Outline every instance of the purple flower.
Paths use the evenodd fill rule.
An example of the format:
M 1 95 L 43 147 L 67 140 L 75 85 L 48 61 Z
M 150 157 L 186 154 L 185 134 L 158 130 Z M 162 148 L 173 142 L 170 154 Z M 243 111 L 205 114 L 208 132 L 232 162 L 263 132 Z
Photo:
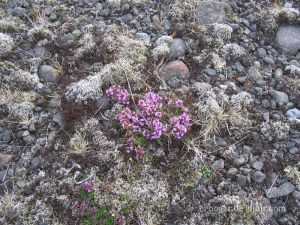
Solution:
M 128 104 L 129 102 L 128 98 L 129 94 L 127 90 L 119 85 L 113 85 L 108 89 L 106 90 L 106 94 L 109 96 L 115 101 L 121 104 Z
M 77 201 L 73 201 L 72 204 L 73 209 L 74 207 L 78 206 L 79 202 Z
M 144 156 L 145 151 L 143 147 L 139 146 L 138 146 L 134 149 L 135 153 L 135 158 L 136 160 L 140 160 L 142 156 L 143 154 Z
M 151 139 L 156 139 L 160 138 L 165 131 L 167 131 L 167 126 L 162 123 L 159 119 L 154 119 L 152 122 L 152 127 L 148 127 L 151 129 L 144 130 L 143 134 L 146 138 Z
M 153 92 L 148 92 L 144 97 L 138 100 L 136 107 L 132 108 L 128 106 L 119 112 L 116 118 L 120 123 L 123 129 L 126 130 L 129 137 L 125 150 L 127 154 L 134 154 L 135 159 L 140 159 L 146 150 L 138 144 L 133 137 L 133 135 L 140 135 L 145 138 L 151 140 L 159 139 L 162 135 L 172 136 L 176 139 L 182 139 L 187 132 L 189 127 L 191 126 L 191 120 L 188 108 L 184 106 L 184 102 L 179 99 L 174 99 L 170 97 L 163 97 Z M 120 102 L 127 102 L 128 92 L 117 85 L 113 85 L 107 92 L 107 94 L 117 101 Z
M 92 192 L 93 191 L 93 187 L 91 183 L 87 181 L 85 181 L 82 183 L 82 187 L 88 192 Z

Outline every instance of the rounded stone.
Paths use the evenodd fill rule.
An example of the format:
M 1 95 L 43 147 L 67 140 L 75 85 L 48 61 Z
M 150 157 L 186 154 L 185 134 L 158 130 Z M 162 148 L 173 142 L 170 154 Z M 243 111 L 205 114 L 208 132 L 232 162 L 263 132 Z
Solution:
M 172 86 L 176 86 L 180 84 L 182 80 L 185 80 L 189 78 L 190 77 L 190 73 L 188 68 L 182 61 L 176 60 L 171 62 L 170 62 L 162 67 L 159 71 L 159 73 L 160 77 L 164 79 L 168 84 Z
M 279 28 L 276 34 L 276 44 L 283 50 L 291 54 L 297 54 L 297 53 L 300 48 L 300 26 L 290 25 L 284 25 Z
M 280 106 L 284 104 L 287 104 L 289 102 L 289 98 L 287 94 L 283 92 L 273 90 L 272 95 L 273 93 L 273 97 L 277 104 Z
M 252 175 L 252 179 L 257 183 L 261 183 L 266 179 L 266 175 L 260 171 L 255 171 Z
M 170 47 L 170 51 L 171 55 L 175 58 L 177 58 L 185 56 L 186 52 L 186 45 L 184 41 L 185 40 L 183 40 L 179 38 L 174 38 L 172 43 Z
M 278 68 L 275 70 L 274 77 L 276 80 L 281 80 L 283 76 L 283 72 L 281 68 Z
M 53 67 L 49 65 L 42 65 L 39 70 L 39 78 L 44 82 L 55 82 L 57 78 L 58 75 L 57 72 L 54 67 Z

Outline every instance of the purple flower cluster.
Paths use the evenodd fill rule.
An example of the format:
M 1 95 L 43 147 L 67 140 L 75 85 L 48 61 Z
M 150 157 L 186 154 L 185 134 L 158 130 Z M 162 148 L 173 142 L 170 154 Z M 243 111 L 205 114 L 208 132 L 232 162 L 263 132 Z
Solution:
M 145 153 L 145 149 L 141 146 L 137 144 L 133 137 L 130 137 L 128 140 L 126 149 L 126 153 L 129 154 L 133 153 L 135 155 L 135 159 L 138 160 L 142 159 L 141 158 L 144 154 Z
M 191 120 L 188 108 L 185 107 L 182 100 L 160 95 L 153 92 L 148 92 L 144 97 L 138 100 L 136 107 L 132 108 L 127 107 L 120 112 L 116 117 L 116 118 L 120 123 L 123 129 L 127 131 L 127 136 L 129 137 L 126 152 L 129 153 L 134 153 L 136 159 L 141 158 L 145 151 L 143 147 L 138 144 L 134 139 L 133 136 L 138 135 L 150 140 L 158 140 L 164 135 L 178 139 L 182 139 L 187 132 L 189 127 L 191 126 Z M 118 85 L 114 85 L 106 91 L 114 100 L 119 99 L 127 99 L 127 97 L 122 98 L 119 96 L 129 93 Z M 121 90 L 121 93 L 116 93 L 117 90 Z M 126 100 L 118 101 L 119 103 Z
M 74 190 L 73 194 L 76 196 L 76 200 L 72 202 L 72 207 L 77 209 L 81 215 L 87 213 L 91 215 L 95 213 L 99 209 L 95 206 L 91 206 L 89 202 L 94 193 L 94 189 L 92 183 L 91 183 L 88 181 L 84 181 L 81 185 Z
M 108 89 L 106 90 L 106 94 L 112 98 L 112 99 L 118 103 L 123 104 L 127 104 L 129 103 L 128 98 L 129 94 L 127 90 L 119 85 L 113 85 Z

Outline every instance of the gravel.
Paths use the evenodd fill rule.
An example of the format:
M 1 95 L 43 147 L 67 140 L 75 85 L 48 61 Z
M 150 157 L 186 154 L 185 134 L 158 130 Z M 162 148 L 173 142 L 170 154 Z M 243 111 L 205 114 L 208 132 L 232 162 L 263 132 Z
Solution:
M 300 92 L 299 88 L 300 68 L 300 36 L 299 1 L 290 1 L 275 9 L 264 1 L 255 0 L 247 1 L 177 0 L 171 1 L 125 0 L 25 1 L 1 1 L 0 29 L 0 193 L 8 193 L 0 197 L 0 205 L 6 208 L 0 215 L 0 224 L 23 224 L 25 217 L 28 224 L 80 224 L 82 217 L 71 205 L 74 200 L 73 191 L 81 185 L 75 182 L 86 179 L 94 184 L 96 197 L 95 205 L 101 207 L 103 202 L 108 202 L 107 211 L 119 218 L 117 223 L 135 223 L 123 210 L 134 205 L 133 213 L 137 208 L 140 219 L 148 218 L 148 210 L 155 214 L 156 224 L 254 224 L 258 221 L 264 224 L 289 225 L 298 224 L 300 204 L 298 175 L 300 147 Z M 191 115 L 191 126 L 183 139 L 176 140 L 166 136 L 158 141 L 144 139 L 123 129 L 115 118 L 122 109 L 134 110 L 141 96 L 150 91 L 181 99 Z M 113 84 L 119 84 L 129 91 L 130 104 L 118 105 L 107 96 L 105 90 Z M 142 145 L 146 154 L 139 160 L 126 153 L 127 139 L 131 134 L 136 145 Z M 229 210 L 225 214 L 218 211 L 218 207 L 234 208 L 241 206 L 263 206 L 242 210 L 252 215 Z M 172 109 L 164 112 L 175 119 L 179 112 Z

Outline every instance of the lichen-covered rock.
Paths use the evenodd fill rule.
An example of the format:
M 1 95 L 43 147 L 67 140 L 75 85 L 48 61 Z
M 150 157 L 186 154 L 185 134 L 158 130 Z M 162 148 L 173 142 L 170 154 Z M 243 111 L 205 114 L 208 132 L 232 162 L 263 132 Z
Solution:
M 19 86 L 21 88 L 35 88 L 40 85 L 39 81 L 39 77 L 35 75 L 32 75 L 30 72 L 22 70 L 17 70 L 13 72 L 12 72 L 10 76 L 8 78 L 10 84 Z
M 225 44 L 221 50 L 225 58 L 230 59 L 236 59 L 240 57 L 241 57 L 246 54 L 246 52 L 244 48 L 235 43 L 231 44 Z
M 260 126 L 261 130 L 261 134 L 262 132 L 264 139 L 265 137 L 268 141 L 277 140 L 282 140 L 286 138 L 289 132 L 290 128 L 289 124 L 280 121 L 278 122 L 268 121 L 270 122 L 265 122 Z
M 170 46 L 172 45 L 173 39 L 172 37 L 168 36 L 161 36 L 156 42 L 156 47 L 152 50 L 152 54 L 155 59 L 158 59 L 160 57 L 165 57 L 169 55 L 170 53 Z
M 33 107 L 34 107 L 33 103 L 25 101 L 24 102 L 18 103 L 10 103 L 8 104 L 9 114 L 9 118 L 10 118 L 16 122 L 20 122 L 28 120 L 32 117 L 33 113 Z
M 212 35 L 215 37 L 217 37 L 223 40 L 229 40 L 231 37 L 231 35 L 233 31 L 232 27 L 226 24 L 224 24 L 214 23 L 212 26 Z
M 74 99 L 76 103 L 81 103 L 81 102 L 85 103 L 89 100 L 93 100 L 97 99 L 98 96 L 102 94 L 102 90 L 101 87 L 103 82 L 102 81 L 100 77 L 96 75 L 92 75 L 88 77 L 77 82 L 73 83 L 67 87 L 67 91 L 65 94 L 68 99 Z

